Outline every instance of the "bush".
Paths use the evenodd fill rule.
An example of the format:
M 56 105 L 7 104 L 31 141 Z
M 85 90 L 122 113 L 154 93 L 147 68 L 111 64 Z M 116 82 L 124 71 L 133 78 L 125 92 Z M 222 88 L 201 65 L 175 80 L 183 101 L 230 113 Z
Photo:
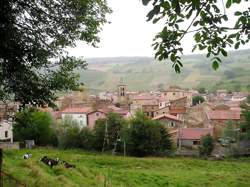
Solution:
M 213 137 L 209 134 L 207 135 L 202 137 L 201 142 L 201 146 L 199 148 L 199 152 L 201 156 L 210 156 L 214 148 L 214 142 Z
M 122 129 L 126 126 L 126 121 L 119 114 L 113 113 L 108 113 L 107 118 L 108 119 L 101 119 L 97 120 L 93 131 L 94 135 L 94 141 L 93 146 L 96 150 L 101 151 L 103 148 L 106 124 L 107 126 L 107 137 L 108 137 L 104 145 L 104 151 L 105 150 L 110 150 L 114 148 L 114 144 L 118 142 L 116 141 L 121 138 L 121 133 Z
M 57 143 L 54 136 L 54 131 L 52 128 L 52 119 L 50 114 L 45 112 L 37 111 L 36 109 L 32 108 L 30 109 L 26 109 L 16 114 L 13 128 L 14 138 L 15 141 L 34 140 L 37 145 L 54 145 Z
M 127 142 L 127 149 L 129 154 L 135 156 L 161 155 L 168 153 L 171 149 L 171 143 L 170 136 L 167 131 L 159 122 L 155 121 L 152 120 L 146 117 L 143 113 L 139 112 L 137 112 L 135 117 L 131 120 L 130 124 L 130 128 L 128 130 L 126 142 Z
M 198 104 L 203 103 L 205 101 L 204 97 L 197 95 L 199 96 L 194 96 L 192 100 L 193 107 L 194 106 Z
M 92 149 L 93 139 L 93 135 L 91 131 L 86 127 L 82 128 L 80 128 L 78 124 L 73 121 L 69 119 L 67 119 L 61 124 L 59 124 L 57 131 L 59 143 L 59 147 L 62 148 L 66 149 L 71 148 L 81 148 L 86 150 L 90 150 Z

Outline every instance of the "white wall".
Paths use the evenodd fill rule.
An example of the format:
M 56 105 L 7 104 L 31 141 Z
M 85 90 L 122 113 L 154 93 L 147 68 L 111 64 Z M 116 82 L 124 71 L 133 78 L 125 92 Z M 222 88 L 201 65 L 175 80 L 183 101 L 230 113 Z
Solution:
M 12 128 L 13 130 L 12 126 L 12 122 L 4 120 L 5 121 L 0 122 L 0 140 L 5 140 L 10 139 L 11 142 L 13 142 L 13 133 Z
M 87 125 L 87 115 L 83 113 L 81 114 L 70 114 L 62 113 L 62 120 L 65 120 L 67 118 L 71 118 L 73 122 L 74 121 L 78 123 L 80 127 L 86 127 Z

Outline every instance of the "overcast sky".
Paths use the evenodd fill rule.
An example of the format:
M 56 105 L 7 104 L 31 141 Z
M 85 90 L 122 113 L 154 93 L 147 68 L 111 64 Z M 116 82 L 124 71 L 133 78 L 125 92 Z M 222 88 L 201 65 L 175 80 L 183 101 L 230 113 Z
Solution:
M 112 22 L 104 26 L 102 31 L 99 35 L 102 41 L 98 44 L 99 48 L 94 48 L 85 44 L 82 42 L 77 42 L 77 47 L 69 50 L 70 54 L 77 57 L 82 56 L 86 58 L 95 57 L 104 57 L 127 56 L 154 56 L 154 52 L 151 46 L 153 38 L 157 32 L 161 31 L 161 25 L 155 25 L 150 22 L 146 22 L 146 16 L 150 8 L 143 6 L 140 0 L 107 0 L 108 4 L 111 8 L 113 10 L 112 14 L 108 16 L 108 21 Z M 190 55 L 193 43 L 192 40 L 192 35 L 188 35 L 190 36 L 185 37 L 183 41 L 184 53 Z M 248 2 L 236 7 L 242 9 L 248 7 L 250 3 Z M 227 10 L 227 14 L 231 15 L 234 11 Z M 243 48 L 250 48 L 249 44 Z

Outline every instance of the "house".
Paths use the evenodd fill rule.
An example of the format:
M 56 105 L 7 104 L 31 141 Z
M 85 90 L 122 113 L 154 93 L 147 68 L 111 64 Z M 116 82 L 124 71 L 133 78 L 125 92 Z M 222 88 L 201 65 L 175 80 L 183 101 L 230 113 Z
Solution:
M 74 121 L 78 123 L 80 127 L 88 127 L 92 130 L 95 124 L 95 121 L 101 118 L 105 118 L 106 117 L 106 113 L 100 110 L 94 110 L 90 107 L 82 107 L 80 108 L 68 108 L 62 111 L 61 112 L 62 120 L 67 120 L 65 119 L 69 118 Z
M 2 120 L 0 123 L 0 141 L 3 142 L 11 142 L 12 144 L 13 140 L 13 134 L 12 121 L 8 120 Z
M 165 114 L 169 114 L 169 106 L 164 106 L 166 107 L 160 108 L 154 111 L 154 117 L 160 116 Z
M 171 101 L 186 97 L 187 99 L 187 106 L 191 106 L 192 104 L 192 92 L 184 90 L 176 86 L 170 86 L 170 87 L 161 93 L 161 98 L 165 99 L 165 101 Z
M 213 134 L 213 129 L 211 128 L 181 128 L 179 132 L 179 142 L 182 148 L 183 147 L 187 147 L 192 148 L 192 147 L 200 145 L 201 138 L 209 134 L 212 136 Z
M 217 108 L 216 110 L 208 111 L 206 113 L 208 121 L 209 119 L 210 127 L 214 127 L 214 134 L 216 138 L 220 137 L 222 133 L 222 130 L 226 127 L 226 123 L 229 121 L 231 121 L 234 123 L 238 123 L 241 119 L 241 115 L 240 117 L 241 112 L 237 110 L 231 110 L 230 108 L 220 109 Z M 220 107 L 222 107 L 221 105 Z
M 158 121 L 167 128 L 174 129 L 178 128 L 179 127 L 180 127 L 182 121 L 177 118 L 177 117 L 170 114 L 162 114 L 164 115 L 159 115 L 153 118 L 153 120 L 157 120 Z

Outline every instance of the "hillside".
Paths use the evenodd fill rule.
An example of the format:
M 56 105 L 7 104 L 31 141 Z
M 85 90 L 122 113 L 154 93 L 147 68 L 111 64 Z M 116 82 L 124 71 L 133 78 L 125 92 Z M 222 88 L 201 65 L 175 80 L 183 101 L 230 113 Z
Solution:
M 250 84 L 250 49 L 238 51 L 230 52 L 228 58 L 223 58 L 223 62 L 218 70 L 214 71 L 211 66 L 211 62 L 202 55 L 191 55 L 183 57 L 184 67 L 182 70 L 181 74 L 176 74 L 171 66 L 171 63 L 167 62 L 155 62 L 154 58 L 146 57 L 126 57 L 104 58 L 97 58 L 87 59 L 88 64 L 88 70 L 77 71 L 80 75 L 80 81 L 85 83 L 90 89 L 101 90 L 112 90 L 116 89 L 116 85 L 122 80 L 127 85 L 129 90 L 155 90 L 166 86 L 167 85 L 178 85 L 187 88 L 192 88 L 201 86 L 205 86 L 209 89 L 222 89 L 224 88 L 234 90 L 245 89 L 246 86 Z
M 235 160 L 213 161 L 191 158 L 140 158 L 100 155 L 77 150 L 68 150 L 64 151 L 55 149 L 44 149 L 24 150 L 9 150 L 4 152 L 3 170 L 29 187 L 74 187 L 80 186 L 83 187 L 164 187 L 170 186 L 177 187 L 195 187 L 199 186 L 216 187 L 234 187 L 238 186 L 243 187 L 248 187 L 250 183 L 250 158 Z M 62 166 L 56 166 L 51 168 L 41 162 L 39 159 L 45 155 L 54 158 L 58 157 L 77 166 L 73 169 L 67 169 Z M 32 153 L 32 157 L 27 160 L 22 159 L 22 155 L 27 152 Z M 5 186 L 17 186 L 6 180 Z

